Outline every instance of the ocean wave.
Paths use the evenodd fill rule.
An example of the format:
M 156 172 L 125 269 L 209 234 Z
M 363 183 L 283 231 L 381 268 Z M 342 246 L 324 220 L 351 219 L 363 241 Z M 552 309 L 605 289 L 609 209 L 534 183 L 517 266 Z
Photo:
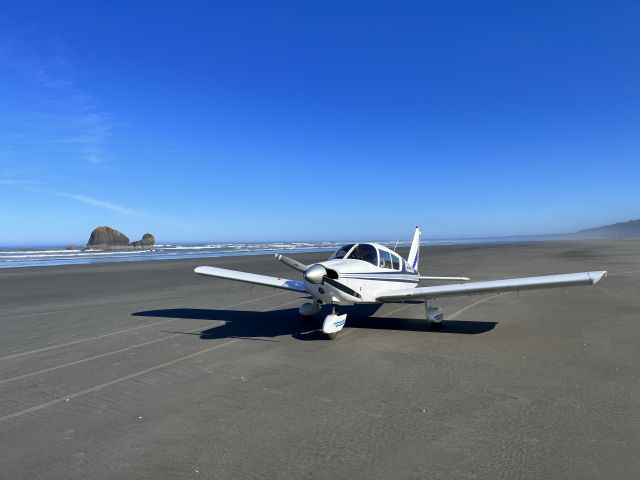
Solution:
M 0 255 L 5 254 L 21 254 L 33 252 L 34 253 L 62 253 L 77 252 L 81 252 L 81 249 L 75 249 L 69 250 L 65 249 L 45 250 L 31 249 L 33 250 L 0 250 Z
M 81 249 L 70 250 L 59 248 L 37 248 L 29 247 L 22 249 L 10 248 L 0 249 L 0 268 L 7 268 L 29 266 L 39 266 L 96 263 L 118 261 L 160 260 L 165 259 L 196 258 L 259 254 L 281 251 L 299 251 L 328 250 L 333 248 L 337 244 L 329 242 L 281 242 L 247 243 L 230 242 L 214 244 L 210 243 L 189 245 L 183 244 L 158 244 L 153 249 L 141 250 L 123 250 L 105 251 L 94 249 Z
M 16 258 L 38 258 L 61 257 L 67 258 L 80 257 L 103 256 L 126 255 L 138 255 L 152 252 L 152 250 L 126 251 L 99 251 L 69 251 L 69 253 L 45 253 L 41 252 L 35 253 L 21 252 L 17 254 L 5 255 L 0 254 L 0 260 Z
M 217 249 L 222 248 L 225 246 L 223 245 L 198 245 L 190 246 L 180 245 L 176 245 L 174 246 L 170 246 L 162 247 L 163 250 L 173 249 L 178 250 L 192 250 L 213 249 Z M 161 247 L 157 245 L 156 245 L 156 247 Z

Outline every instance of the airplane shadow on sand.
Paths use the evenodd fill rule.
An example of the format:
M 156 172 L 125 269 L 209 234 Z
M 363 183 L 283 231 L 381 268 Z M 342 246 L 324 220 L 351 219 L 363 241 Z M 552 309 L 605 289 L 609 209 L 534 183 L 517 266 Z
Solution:
M 257 339 L 268 337 L 291 336 L 299 340 L 326 340 L 327 338 L 322 332 L 322 323 L 328 310 L 324 309 L 311 320 L 303 320 L 298 313 L 298 307 L 264 312 L 254 311 L 211 309 L 174 308 L 134 312 L 132 316 L 202 320 L 212 321 L 216 320 L 225 322 L 225 324 L 210 328 L 198 333 L 183 333 L 200 336 L 203 340 L 211 339 L 234 338 Z M 360 305 L 340 308 L 340 314 L 344 313 L 348 314 L 346 328 L 353 328 L 410 331 L 421 332 L 427 334 L 433 333 L 462 334 L 470 335 L 484 333 L 493 329 L 497 322 L 450 320 L 445 320 L 441 328 L 436 330 L 431 329 L 427 321 L 423 318 L 372 317 L 381 305 Z

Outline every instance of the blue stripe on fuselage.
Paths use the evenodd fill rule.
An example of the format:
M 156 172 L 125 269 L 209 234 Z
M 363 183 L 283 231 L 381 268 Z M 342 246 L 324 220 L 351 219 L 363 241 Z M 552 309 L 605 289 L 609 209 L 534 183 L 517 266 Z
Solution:
M 356 275 L 399 275 L 412 276 L 419 277 L 419 274 L 415 273 L 411 273 L 404 271 L 380 271 L 378 272 L 343 272 L 345 273 L 338 272 L 339 276 Z
M 352 279 L 367 280 L 383 282 L 397 282 L 417 284 L 419 283 L 419 279 L 412 280 L 410 279 L 398 279 L 382 278 L 362 277 L 341 277 L 346 280 L 348 279 Z

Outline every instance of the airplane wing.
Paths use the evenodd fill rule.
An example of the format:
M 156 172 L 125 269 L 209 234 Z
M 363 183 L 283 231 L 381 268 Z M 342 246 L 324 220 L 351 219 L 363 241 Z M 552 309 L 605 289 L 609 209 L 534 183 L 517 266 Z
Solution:
M 425 280 L 446 281 L 470 281 L 470 277 L 466 277 L 444 276 L 419 276 L 420 280 Z
M 307 293 L 304 283 L 300 281 L 296 281 L 287 279 L 256 274 L 208 266 L 201 266 L 194 269 L 194 272 L 198 274 L 250 283 L 284 289 L 302 293 Z
M 415 299 L 430 299 L 445 296 L 482 294 L 537 289 L 585 285 L 592 285 L 598 282 L 607 275 L 606 271 L 587 272 L 542 276 L 487 281 L 473 282 L 462 284 L 454 284 L 413 288 L 386 292 L 379 295 L 376 300 L 383 302 L 400 302 Z

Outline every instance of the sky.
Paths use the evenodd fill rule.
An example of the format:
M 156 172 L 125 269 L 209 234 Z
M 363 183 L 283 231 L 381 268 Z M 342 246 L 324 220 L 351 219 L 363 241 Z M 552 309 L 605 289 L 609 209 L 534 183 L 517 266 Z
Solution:
M 640 3 L 631 1 L 508 1 L 330 2 L 30 1 L 6 2 L 0 12 L 0 245 L 84 243 L 95 226 L 110 225 L 136 240 L 149 231 L 161 242 L 199 242 L 284 240 L 409 239 L 416 224 L 427 239 L 561 233 L 640 217 Z

